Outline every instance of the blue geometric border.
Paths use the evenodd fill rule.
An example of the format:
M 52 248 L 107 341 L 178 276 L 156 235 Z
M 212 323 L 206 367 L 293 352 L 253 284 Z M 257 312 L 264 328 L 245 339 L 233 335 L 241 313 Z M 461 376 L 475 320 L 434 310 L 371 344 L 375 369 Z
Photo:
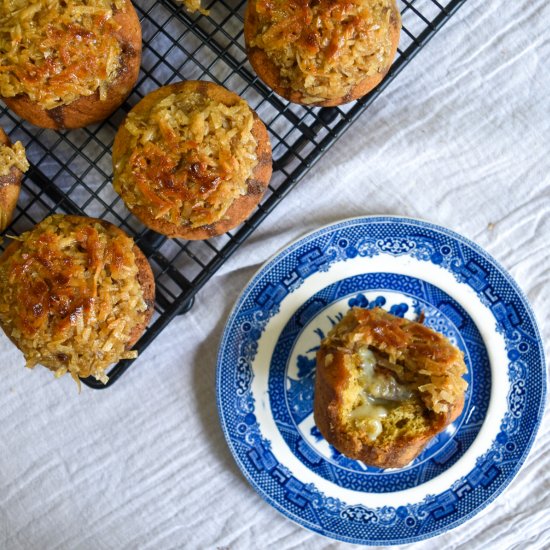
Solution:
M 320 230 L 298 241 L 267 263 L 251 281 L 238 301 L 227 324 L 220 347 L 217 375 L 217 403 L 223 430 L 231 451 L 244 474 L 259 494 L 283 514 L 309 529 L 340 540 L 360 544 L 403 544 L 434 536 L 459 525 L 488 505 L 511 481 L 523 463 L 533 442 L 542 417 L 546 392 L 546 374 L 541 339 L 530 308 L 515 282 L 491 257 L 476 245 L 458 234 L 426 222 L 395 217 L 370 217 L 348 220 Z M 261 335 L 270 319 L 279 309 L 280 302 L 314 273 L 327 270 L 334 262 L 343 262 L 358 255 L 367 257 L 408 255 L 419 260 L 439 265 L 453 274 L 457 281 L 470 286 L 495 317 L 495 328 L 505 339 L 509 362 L 506 366 L 509 380 L 508 409 L 501 421 L 500 430 L 488 452 L 478 458 L 472 471 L 441 494 L 429 496 L 421 502 L 399 507 L 368 508 L 364 506 L 352 506 L 322 493 L 312 484 L 304 484 L 271 453 L 271 443 L 261 432 L 254 413 L 254 399 L 249 389 L 253 376 L 252 365 Z

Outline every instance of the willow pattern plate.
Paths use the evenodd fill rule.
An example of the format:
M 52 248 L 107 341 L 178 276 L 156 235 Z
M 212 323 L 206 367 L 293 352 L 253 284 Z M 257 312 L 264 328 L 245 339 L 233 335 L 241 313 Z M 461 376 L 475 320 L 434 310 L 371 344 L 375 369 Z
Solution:
M 368 217 L 348 220 L 321 229 L 292 244 L 264 265 L 244 290 L 227 322 L 218 357 L 217 401 L 223 431 L 237 463 L 253 487 L 275 508 L 301 525 L 331 538 L 359 544 L 402 544 L 434 536 L 463 523 L 490 503 L 511 481 L 528 454 L 540 422 L 545 401 L 546 381 L 543 349 L 532 311 L 514 281 L 486 252 L 458 234 L 422 221 L 391 217 Z M 413 320 L 423 311 L 427 325 L 444 334 L 464 352 L 469 382 L 463 414 L 404 469 L 380 470 L 346 458 L 324 440 L 314 424 L 312 411 L 315 370 L 315 354 L 321 339 L 351 306 L 378 307 Z

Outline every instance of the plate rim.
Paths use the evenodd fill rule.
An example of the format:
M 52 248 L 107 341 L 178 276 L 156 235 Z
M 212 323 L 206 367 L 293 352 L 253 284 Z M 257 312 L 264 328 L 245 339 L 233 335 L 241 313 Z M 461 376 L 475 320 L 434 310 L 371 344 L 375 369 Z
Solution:
M 326 224 L 307 232 L 279 248 L 265 260 L 247 281 L 244 287 L 238 295 L 226 319 L 219 344 L 216 360 L 216 404 L 219 420 L 226 443 L 241 473 L 259 496 L 285 517 L 300 526 L 318 534 L 329 540 L 336 540 L 354 544 L 371 545 L 396 545 L 407 544 L 437 537 L 465 523 L 478 514 L 498 498 L 514 480 L 524 465 L 533 447 L 540 429 L 545 410 L 549 376 L 543 343 L 536 315 L 525 294 L 511 274 L 488 252 L 477 243 L 449 228 L 421 218 L 397 215 L 363 215 L 345 218 Z M 471 248 L 484 259 L 505 278 L 521 301 L 531 322 L 541 361 L 541 367 L 545 374 L 542 378 L 544 382 L 541 391 L 541 398 L 533 424 L 532 432 L 524 447 L 522 454 L 509 474 L 491 494 L 470 511 L 460 515 L 455 521 L 440 528 L 414 537 L 394 539 L 373 539 L 363 540 L 334 533 L 327 534 L 321 529 L 298 517 L 282 505 L 258 485 L 236 453 L 224 418 L 220 387 L 222 364 L 226 341 L 229 335 L 229 330 L 235 319 L 236 315 L 251 289 L 257 283 L 260 276 L 274 261 L 278 261 L 315 237 L 319 237 L 329 230 L 336 230 L 354 222 L 366 225 L 377 223 L 406 224 L 441 233 Z

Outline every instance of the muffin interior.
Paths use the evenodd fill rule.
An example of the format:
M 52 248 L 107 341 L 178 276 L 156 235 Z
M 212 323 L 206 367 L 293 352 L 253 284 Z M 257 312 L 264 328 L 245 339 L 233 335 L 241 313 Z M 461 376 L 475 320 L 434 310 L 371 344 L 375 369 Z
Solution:
M 401 383 L 391 371 L 380 365 L 377 353 L 367 347 L 361 347 L 356 354 L 345 358 L 348 371 L 348 385 L 343 394 L 342 421 L 349 431 L 361 434 L 361 439 L 370 442 L 378 441 L 383 445 L 400 437 L 422 434 L 430 430 L 433 420 L 422 400 L 416 383 Z

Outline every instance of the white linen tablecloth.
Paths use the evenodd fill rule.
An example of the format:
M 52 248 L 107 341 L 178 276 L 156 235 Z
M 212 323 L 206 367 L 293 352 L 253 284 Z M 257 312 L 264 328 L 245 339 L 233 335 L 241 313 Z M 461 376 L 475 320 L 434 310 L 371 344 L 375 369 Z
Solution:
M 3 334 L 0 338 L 0 367 L 3 381 L 0 399 L 0 549 L 119 549 L 214 548 L 240 549 L 353 548 L 307 531 L 276 512 L 246 482 L 228 450 L 219 425 L 215 399 L 216 354 L 224 324 L 238 294 L 258 267 L 279 249 L 302 234 L 339 219 L 366 214 L 393 214 L 423 218 L 450 228 L 479 243 L 509 271 L 526 294 L 536 314 L 547 353 L 550 336 L 550 63 L 550 4 L 545 0 L 470 0 L 414 60 L 203 289 L 190 313 L 176 319 L 117 384 L 105 391 L 83 390 L 80 396 L 69 376 L 58 381 L 45 369 L 25 370 L 20 355 Z M 519 475 L 497 500 L 469 522 L 434 539 L 406 546 L 415 549 L 549 548 L 550 544 L 550 427 L 548 410 L 534 447 Z

